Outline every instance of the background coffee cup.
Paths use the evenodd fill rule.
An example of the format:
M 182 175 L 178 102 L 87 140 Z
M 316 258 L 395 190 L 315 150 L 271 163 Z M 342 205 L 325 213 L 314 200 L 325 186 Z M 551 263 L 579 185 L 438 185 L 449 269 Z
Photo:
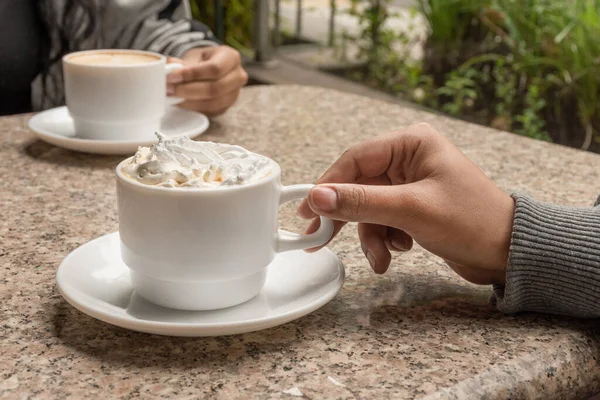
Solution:
M 63 65 L 66 103 L 70 114 L 73 119 L 77 137 L 88 139 L 121 141 L 142 140 L 153 140 L 158 129 L 166 108 L 166 75 L 184 66 L 180 64 L 167 64 L 165 56 L 157 53 L 143 51 L 106 49 L 77 52 L 63 56 Z M 102 55 L 114 55 L 118 59 L 120 55 L 124 62 L 102 63 Z
M 278 252 L 316 247 L 325 244 L 333 234 L 333 221 L 321 217 L 321 225 L 318 231 L 309 236 L 277 231 L 278 209 L 280 204 L 306 197 L 312 185 L 282 186 L 280 182 L 281 171 L 279 165 L 271 160 L 271 172 L 261 180 L 238 186 L 224 186 L 213 188 L 169 188 L 144 185 L 125 176 L 121 170 L 130 158 L 117 167 L 117 191 L 122 261 L 130 268 L 133 286 L 139 295 L 156 304 L 166 307 L 185 310 L 207 310 L 225 308 L 245 302 L 258 294 L 265 283 L 267 267 Z

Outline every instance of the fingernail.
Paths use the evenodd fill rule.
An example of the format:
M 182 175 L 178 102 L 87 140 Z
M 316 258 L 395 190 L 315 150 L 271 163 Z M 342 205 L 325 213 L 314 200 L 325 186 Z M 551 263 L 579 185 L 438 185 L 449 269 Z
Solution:
M 405 241 L 404 240 L 396 239 L 391 239 L 390 244 L 395 250 L 403 252 L 409 251 L 409 247 Z
M 170 95 L 174 94 L 175 93 L 175 89 L 174 85 L 167 85 L 167 94 Z
M 337 207 L 337 193 L 333 189 L 326 187 L 314 187 L 311 192 L 312 201 L 312 205 L 320 211 L 327 212 L 327 213 L 335 211 Z
M 372 252 L 369 250 L 368 252 L 367 250 L 366 256 L 367 260 L 368 260 L 371 267 L 374 271 L 376 265 L 376 261 L 374 256 Z
M 183 77 L 181 74 L 177 73 L 172 73 L 168 75 L 167 76 L 167 82 L 170 83 L 179 83 L 183 81 Z

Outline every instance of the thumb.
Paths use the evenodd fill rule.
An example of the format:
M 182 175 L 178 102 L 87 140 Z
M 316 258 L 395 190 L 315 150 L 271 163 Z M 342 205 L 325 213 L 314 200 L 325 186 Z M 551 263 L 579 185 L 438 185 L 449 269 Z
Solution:
M 336 220 L 352 222 L 359 222 L 389 226 L 395 226 L 402 225 L 403 216 L 409 214 L 415 203 L 411 190 L 413 184 L 389 186 L 379 185 L 337 184 L 327 184 L 314 187 L 308 195 L 308 202 L 311 209 L 318 214 Z
M 169 57 L 171 56 L 167 57 L 167 63 L 175 63 L 184 64 L 185 62 L 181 58 L 173 57 Z
M 181 83 L 184 79 L 183 78 L 183 72 L 180 68 L 180 70 L 176 70 L 171 72 L 167 75 L 167 83 L 172 85 L 175 84 Z M 182 59 L 174 57 L 169 57 L 167 58 L 167 62 L 168 64 L 175 63 L 185 65 L 185 63 Z M 168 90 L 168 91 L 169 95 L 170 94 L 174 93 Z

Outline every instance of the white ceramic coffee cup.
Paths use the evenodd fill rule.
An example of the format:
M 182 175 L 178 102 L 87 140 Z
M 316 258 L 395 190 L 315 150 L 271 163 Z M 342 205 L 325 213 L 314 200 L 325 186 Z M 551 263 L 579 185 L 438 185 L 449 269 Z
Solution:
M 242 303 L 254 297 L 261 291 L 266 279 L 266 269 L 278 252 L 316 247 L 325 244 L 333 234 L 333 221 L 321 217 L 321 226 L 315 233 L 307 235 L 278 232 L 277 226 L 279 204 L 306 197 L 313 184 L 283 186 L 280 182 L 281 171 L 278 164 L 270 159 L 272 166 L 270 173 L 260 180 L 242 185 L 211 188 L 169 188 L 144 185 L 125 176 L 121 168 L 131 160 L 127 159 L 116 168 L 121 253 L 124 263 L 130 268 L 132 281 L 135 291 L 146 300 L 165 307 L 186 310 L 207 310 L 224 308 Z
M 160 121 L 166 110 L 166 75 L 184 66 L 180 64 L 167 64 L 165 56 L 152 52 L 133 50 L 107 49 L 71 53 L 62 57 L 66 102 L 70 114 L 74 121 L 76 136 L 80 138 L 98 140 L 125 141 L 139 140 L 146 141 L 155 139 L 155 132 L 160 128 Z M 153 60 L 134 64 L 92 64 L 76 62 L 76 60 L 86 56 L 93 56 L 100 54 L 128 54 L 144 56 Z

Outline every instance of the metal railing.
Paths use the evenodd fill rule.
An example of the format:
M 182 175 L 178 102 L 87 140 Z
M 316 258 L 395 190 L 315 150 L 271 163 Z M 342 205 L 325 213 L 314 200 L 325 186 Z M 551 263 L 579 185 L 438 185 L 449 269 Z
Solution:
M 281 21 L 281 0 L 255 0 L 253 10 L 253 36 L 255 61 L 260 62 L 265 62 L 272 56 L 274 49 L 278 48 L 282 44 Z M 215 13 L 214 17 L 215 35 L 219 40 L 224 41 L 225 33 L 225 18 L 227 7 L 223 0 L 214 0 L 214 5 Z M 303 0 L 296 0 L 296 10 L 294 32 L 293 40 L 302 41 L 303 18 L 304 14 L 303 4 Z M 332 47 L 335 43 L 335 30 L 336 0 L 329 0 L 329 4 L 330 14 L 328 24 L 327 44 Z M 270 15 L 271 2 L 274 5 L 272 27 L 271 26 Z
M 261 62 L 267 62 L 272 54 L 269 37 L 270 32 L 269 25 L 269 0 L 255 0 L 254 16 L 253 27 L 254 27 L 253 38 L 255 54 L 255 61 L 260 63 Z M 280 22 L 278 17 L 276 20 L 278 29 Z M 276 0 L 278 4 L 280 0 Z

